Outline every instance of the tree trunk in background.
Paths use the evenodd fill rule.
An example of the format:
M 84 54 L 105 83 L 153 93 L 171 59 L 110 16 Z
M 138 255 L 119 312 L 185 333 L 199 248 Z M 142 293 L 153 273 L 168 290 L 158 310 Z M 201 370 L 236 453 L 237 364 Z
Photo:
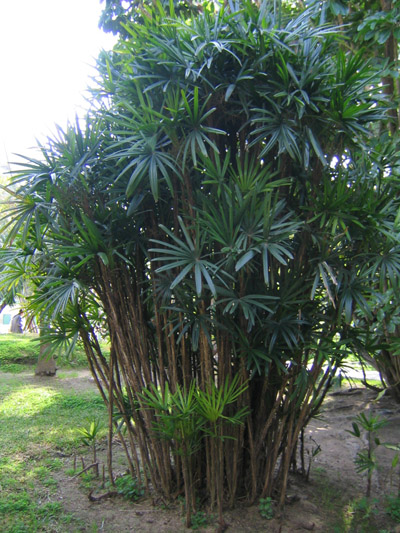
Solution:
M 395 72 L 398 65 L 398 43 L 393 32 L 393 30 L 385 44 L 385 56 L 389 61 L 389 65 L 392 65 L 392 71 Z M 395 78 L 393 74 L 389 74 L 382 79 L 385 93 L 393 104 L 399 95 L 399 80 Z M 399 112 L 399 108 L 394 107 L 388 111 L 393 121 L 389 123 L 389 131 L 393 134 L 399 129 L 400 121 Z M 390 12 L 393 8 L 393 3 L 389 0 L 381 0 L 381 8 L 386 13 Z
M 37 365 L 35 369 L 35 376 L 55 376 L 56 372 L 56 363 L 53 356 L 49 356 L 47 352 L 48 348 L 49 348 L 49 344 L 40 344 L 40 352 Z M 40 337 L 43 333 L 43 327 L 40 330 Z
M 40 349 L 40 353 L 37 365 L 35 369 L 35 376 L 56 376 L 56 365 L 55 361 L 53 357 L 49 357 L 44 353 L 48 345 L 43 345 Z

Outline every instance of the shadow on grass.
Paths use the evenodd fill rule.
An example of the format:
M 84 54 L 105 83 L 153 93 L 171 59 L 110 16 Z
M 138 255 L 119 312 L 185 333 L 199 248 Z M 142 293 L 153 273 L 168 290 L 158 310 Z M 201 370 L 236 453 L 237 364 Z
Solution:
M 29 376 L 6 376 L 0 373 L 0 453 L 4 455 L 21 452 L 25 453 L 52 448 L 69 450 L 79 444 L 79 433 L 76 429 L 83 425 L 88 418 L 98 418 L 106 420 L 106 408 L 102 399 L 96 390 L 82 392 L 68 391 L 57 388 L 54 384 L 47 384 L 29 383 Z

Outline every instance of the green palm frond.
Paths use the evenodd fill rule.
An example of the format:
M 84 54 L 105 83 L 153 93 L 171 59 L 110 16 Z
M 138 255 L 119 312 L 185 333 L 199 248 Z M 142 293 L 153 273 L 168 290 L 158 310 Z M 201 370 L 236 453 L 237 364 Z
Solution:
M 195 286 L 197 295 L 201 296 L 203 284 L 203 277 L 207 285 L 214 296 L 216 295 L 216 290 L 212 277 L 217 273 L 217 267 L 203 256 L 200 244 L 196 238 L 196 245 L 189 234 L 182 220 L 180 218 L 179 223 L 186 241 L 184 241 L 175 236 L 169 229 L 164 226 L 160 226 L 175 244 L 170 243 L 153 239 L 151 241 L 164 247 L 160 248 L 153 248 L 148 251 L 162 255 L 152 259 L 153 261 L 168 262 L 157 269 L 157 272 L 163 272 L 178 268 L 182 269 L 171 284 L 171 290 L 177 286 L 190 272 L 194 271 Z
M 77 303 L 80 292 L 84 290 L 83 283 L 75 279 L 62 279 L 48 276 L 41 284 L 38 290 L 38 294 L 35 303 L 35 310 L 40 314 L 55 317 L 63 313 L 69 304 L 74 305 Z

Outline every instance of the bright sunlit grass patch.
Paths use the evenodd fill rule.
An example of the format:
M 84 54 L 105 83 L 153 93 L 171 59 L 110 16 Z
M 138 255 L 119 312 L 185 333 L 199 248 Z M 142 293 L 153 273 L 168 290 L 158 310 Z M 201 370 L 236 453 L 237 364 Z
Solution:
M 29 417 L 52 405 L 60 396 L 60 392 L 57 391 L 48 387 L 39 387 L 25 386 L 0 400 L 0 417 L 16 416 L 25 417 Z
M 51 447 L 68 450 L 80 445 L 79 433 L 77 429 L 88 417 L 95 418 L 106 418 L 106 409 L 102 400 L 96 390 L 83 392 L 79 394 L 73 391 L 57 390 L 54 386 L 38 385 L 27 382 L 30 378 L 16 377 L 6 378 L 0 374 L 0 456 L 7 456 L 16 453 L 30 453 L 42 455 Z
M 12 456 L 6 456 L 0 457 L 0 469 L 2 481 L 2 485 L 3 489 L 13 487 L 17 483 L 17 479 L 26 470 L 25 459 L 23 455 L 16 454 Z
M 76 378 L 80 375 L 79 374 L 78 372 L 71 371 L 73 372 L 57 372 L 57 378 L 60 379 L 67 379 Z

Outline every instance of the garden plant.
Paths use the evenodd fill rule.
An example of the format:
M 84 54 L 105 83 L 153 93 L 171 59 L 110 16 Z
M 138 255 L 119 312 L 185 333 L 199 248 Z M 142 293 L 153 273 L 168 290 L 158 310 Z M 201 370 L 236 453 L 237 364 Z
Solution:
M 301 431 L 318 410 L 340 364 L 349 351 L 365 344 L 374 317 L 372 304 L 400 272 L 398 183 L 394 174 L 393 153 L 385 151 L 379 140 L 390 137 L 390 106 L 381 87 L 381 71 L 359 51 L 347 54 L 343 34 L 327 23 L 317 4 L 295 14 L 278 9 L 278 2 L 256 3 L 245 1 L 214 4 L 142 4 L 133 9 L 114 51 L 100 57 L 93 109 L 84 123 L 76 122 L 40 146 L 39 158 L 23 158 L 10 186 L 14 203 L 8 214 L 8 237 L 0 256 L 2 285 L 11 287 L 26 275 L 33 284 L 27 307 L 50 326 L 42 341 L 57 346 L 81 338 L 92 373 L 108 410 L 110 429 L 114 427 L 116 411 L 124 423 L 123 441 L 132 475 L 167 498 L 185 492 L 189 526 L 197 492 L 205 495 L 210 507 L 217 507 L 221 523 L 223 507 L 244 496 L 249 502 L 273 497 L 280 506 L 284 505 L 290 467 Z M 106 357 L 99 342 L 105 334 L 110 340 L 110 355 Z

